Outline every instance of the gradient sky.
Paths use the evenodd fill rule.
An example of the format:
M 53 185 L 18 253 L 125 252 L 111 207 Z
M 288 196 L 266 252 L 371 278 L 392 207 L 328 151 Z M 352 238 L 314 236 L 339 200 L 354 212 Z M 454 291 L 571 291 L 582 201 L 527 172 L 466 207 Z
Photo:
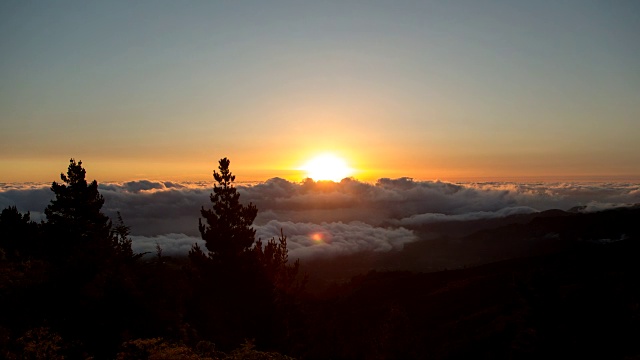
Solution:
M 420 179 L 441 179 L 593 176 L 640 178 L 640 1 L 489 1 L 119 1 L 4 1 L 0 3 L 0 181 L 52 181 L 67 167 L 69 157 L 83 160 L 91 178 L 106 181 L 141 179 L 209 180 L 218 159 L 227 155 L 239 180 L 263 180 L 277 175 L 293 180 L 302 175 L 295 169 L 314 154 L 332 152 L 345 158 L 361 180 L 405 176 Z

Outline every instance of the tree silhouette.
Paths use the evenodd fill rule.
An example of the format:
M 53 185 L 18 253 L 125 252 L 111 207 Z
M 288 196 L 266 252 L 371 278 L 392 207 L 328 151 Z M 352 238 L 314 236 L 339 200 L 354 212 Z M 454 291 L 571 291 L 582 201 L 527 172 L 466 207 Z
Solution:
M 306 277 L 299 281 L 297 280 L 300 264 L 299 259 L 292 264 L 288 264 L 288 259 L 287 238 L 281 228 L 281 232 L 277 242 L 274 238 L 270 239 L 264 246 L 262 240 L 258 239 L 253 249 L 255 255 L 263 270 L 267 277 L 278 291 L 285 294 L 298 292 L 304 289 L 307 279 Z
M 112 244 L 115 248 L 117 255 L 124 260 L 138 260 L 147 253 L 140 253 L 134 254 L 132 248 L 132 240 L 130 236 L 130 227 L 126 225 L 123 220 L 120 212 L 118 210 L 117 215 L 117 221 L 111 232 Z
M 273 285 L 264 270 L 254 246 L 255 238 L 255 231 L 251 226 L 257 214 L 257 208 L 252 204 L 244 205 L 240 204 L 240 196 L 233 184 L 235 177 L 229 169 L 230 161 L 226 158 L 219 160 L 219 172 L 214 170 L 215 185 L 210 198 L 213 205 L 211 209 L 202 208 L 201 213 L 206 222 L 199 220 L 199 229 L 209 254 L 205 254 L 197 244 L 192 247 L 189 257 L 194 268 L 194 291 L 188 307 L 187 319 L 197 328 L 199 333 L 211 339 L 223 348 L 232 348 L 247 338 L 266 339 L 265 334 L 273 333 Z
M 77 162 L 72 158 L 68 167 L 67 173 L 60 175 L 62 183 L 53 182 L 51 188 L 55 196 L 45 210 L 46 219 L 45 228 L 48 238 L 46 248 L 52 260 L 56 261 L 81 263 L 85 266 L 96 269 L 109 262 L 126 259 L 134 259 L 139 257 L 133 254 L 129 237 L 129 228 L 122 223 L 122 219 L 118 213 L 118 224 L 113 229 L 111 220 L 101 210 L 105 200 L 98 190 L 98 184 L 95 179 L 89 184 L 86 179 L 86 171 L 82 166 L 82 161 Z
M 74 159 L 70 159 L 67 174 L 60 174 L 63 183 L 53 182 L 51 188 L 55 195 L 55 199 L 45 208 L 45 213 L 49 230 L 54 233 L 57 241 L 55 246 L 67 251 L 76 246 L 89 241 L 99 241 L 104 242 L 110 238 L 111 223 L 108 217 L 101 212 L 104 201 L 98 190 L 98 184 L 95 180 L 88 184 L 85 178 L 86 171 L 82 166 L 82 161 L 76 163 Z
M 224 261 L 233 259 L 250 250 L 255 240 L 255 231 L 251 226 L 257 214 L 257 207 L 251 203 L 245 206 L 238 201 L 240 196 L 233 184 L 235 177 L 229 170 L 230 159 L 224 158 L 218 161 L 220 173 L 214 170 L 214 178 L 218 184 L 214 186 L 213 192 L 210 197 L 213 206 L 212 210 L 202 207 L 201 214 L 206 220 L 206 225 L 202 223 L 202 219 L 199 220 L 199 228 L 202 238 L 206 243 L 206 247 L 209 251 L 211 257 Z
M 30 213 L 22 214 L 17 210 L 16 206 L 11 206 L 2 210 L 0 214 L 0 246 L 3 250 L 6 258 L 13 260 L 20 258 L 26 258 L 26 256 L 35 253 L 35 239 L 37 234 L 38 226 L 36 223 L 30 220 Z
M 51 190 L 55 193 L 56 199 L 52 200 L 45 210 L 48 223 L 55 225 L 71 225 L 71 228 L 77 230 L 82 229 L 84 231 L 79 235 L 86 236 L 93 233 L 109 230 L 110 226 L 108 217 L 100 211 L 104 203 L 104 198 L 99 194 L 97 181 L 93 180 L 89 185 L 85 179 L 86 171 L 82 166 L 82 160 L 77 163 L 72 157 L 66 175 L 61 172 L 60 176 L 64 184 L 60 184 L 56 182 L 52 183 Z
M 56 196 L 45 209 L 46 221 L 43 225 L 47 256 L 51 263 L 51 278 L 45 291 L 55 292 L 55 297 L 46 304 L 49 313 L 59 314 L 48 319 L 64 336 L 80 340 L 85 346 L 112 352 L 120 341 L 120 334 L 134 316 L 131 300 L 134 296 L 130 285 L 134 262 L 140 255 L 133 254 L 129 234 L 129 228 L 124 224 L 120 215 L 114 228 L 110 219 L 101 211 L 105 200 L 99 192 L 97 181 L 87 182 L 86 173 L 81 161 L 76 162 L 72 157 L 66 173 L 60 175 L 62 182 L 53 182 L 51 189 Z

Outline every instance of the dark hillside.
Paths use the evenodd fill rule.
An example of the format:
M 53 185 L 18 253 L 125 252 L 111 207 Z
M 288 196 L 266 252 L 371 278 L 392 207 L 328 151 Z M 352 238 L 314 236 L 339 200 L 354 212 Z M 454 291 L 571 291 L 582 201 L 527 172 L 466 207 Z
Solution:
M 404 272 L 374 272 L 353 278 L 350 282 L 327 290 L 323 300 L 316 304 L 316 318 L 309 327 L 310 347 L 305 356 L 309 358 L 384 358 L 388 359 L 463 358 L 565 358 L 590 357 L 614 359 L 640 355 L 640 277 L 640 241 L 634 239 L 608 244 L 579 243 L 557 254 L 499 262 L 468 269 L 424 274 Z

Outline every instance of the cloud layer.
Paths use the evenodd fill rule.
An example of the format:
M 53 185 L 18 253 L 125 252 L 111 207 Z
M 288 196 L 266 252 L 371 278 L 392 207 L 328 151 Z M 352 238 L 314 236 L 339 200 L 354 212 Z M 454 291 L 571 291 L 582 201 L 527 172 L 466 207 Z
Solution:
M 555 208 L 566 210 L 581 205 L 580 211 L 592 211 L 640 203 L 640 185 L 631 183 L 452 183 L 437 181 L 415 181 L 409 178 L 380 179 L 373 185 L 348 178 L 338 183 L 308 181 L 296 184 L 277 177 L 262 183 L 237 185 L 243 203 L 253 202 L 260 209 L 255 224 L 257 235 L 264 240 L 278 236 L 281 228 L 288 237 L 292 258 L 352 253 L 359 251 L 389 251 L 401 249 L 403 245 L 417 239 L 411 227 L 438 222 L 483 219 L 535 212 Z M 165 254 L 185 254 L 191 245 L 200 239 L 197 228 L 200 207 L 211 207 L 209 198 L 212 183 L 183 183 L 141 180 L 128 182 L 100 184 L 100 192 L 105 198 L 104 213 L 113 217 L 120 210 L 126 223 L 131 226 L 135 250 L 155 252 L 156 242 L 162 246 Z M 43 211 L 53 196 L 48 184 L 0 184 L 0 207 L 16 205 L 21 212 L 30 211 L 34 219 L 41 220 Z
M 383 252 L 402 249 L 404 244 L 418 240 L 411 230 L 403 228 L 389 228 L 375 227 L 369 224 L 355 221 L 348 223 L 337 222 L 316 224 L 312 223 L 296 223 L 289 221 L 284 222 L 273 220 L 266 224 L 256 227 L 256 236 L 263 239 L 277 238 L 280 234 L 281 229 L 287 238 L 290 257 L 294 259 L 315 256 L 345 255 L 361 251 Z

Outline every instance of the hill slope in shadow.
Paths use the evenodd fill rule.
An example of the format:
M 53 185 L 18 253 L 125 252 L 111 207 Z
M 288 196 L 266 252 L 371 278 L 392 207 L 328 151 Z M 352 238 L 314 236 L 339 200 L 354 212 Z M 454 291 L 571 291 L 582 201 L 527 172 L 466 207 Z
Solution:
M 575 211 L 550 210 L 534 214 L 516 215 L 495 219 L 450 222 L 420 226 L 411 228 L 421 240 L 408 244 L 400 251 L 381 253 L 367 252 L 325 259 L 308 260 L 303 263 L 304 270 L 311 275 L 311 285 L 320 287 L 334 281 L 347 281 L 353 276 L 374 270 L 383 271 L 404 271 L 427 272 L 465 268 L 510 259 L 557 253 L 580 243 L 604 243 L 640 237 L 640 205 L 591 213 L 583 213 Z M 434 238 L 433 233 L 439 234 Z
M 640 240 L 636 236 L 622 241 L 597 243 L 588 241 L 574 242 L 551 254 L 506 260 L 470 268 L 429 273 L 417 273 L 405 271 L 382 272 L 374 271 L 354 278 L 348 282 L 330 287 L 318 296 L 314 326 L 310 327 L 313 347 L 309 349 L 308 358 L 460 359 L 465 358 L 628 358 L 640 355 L 640 263 Z M 532 227 L 554 226 L 543 221 L 531 223 Z

